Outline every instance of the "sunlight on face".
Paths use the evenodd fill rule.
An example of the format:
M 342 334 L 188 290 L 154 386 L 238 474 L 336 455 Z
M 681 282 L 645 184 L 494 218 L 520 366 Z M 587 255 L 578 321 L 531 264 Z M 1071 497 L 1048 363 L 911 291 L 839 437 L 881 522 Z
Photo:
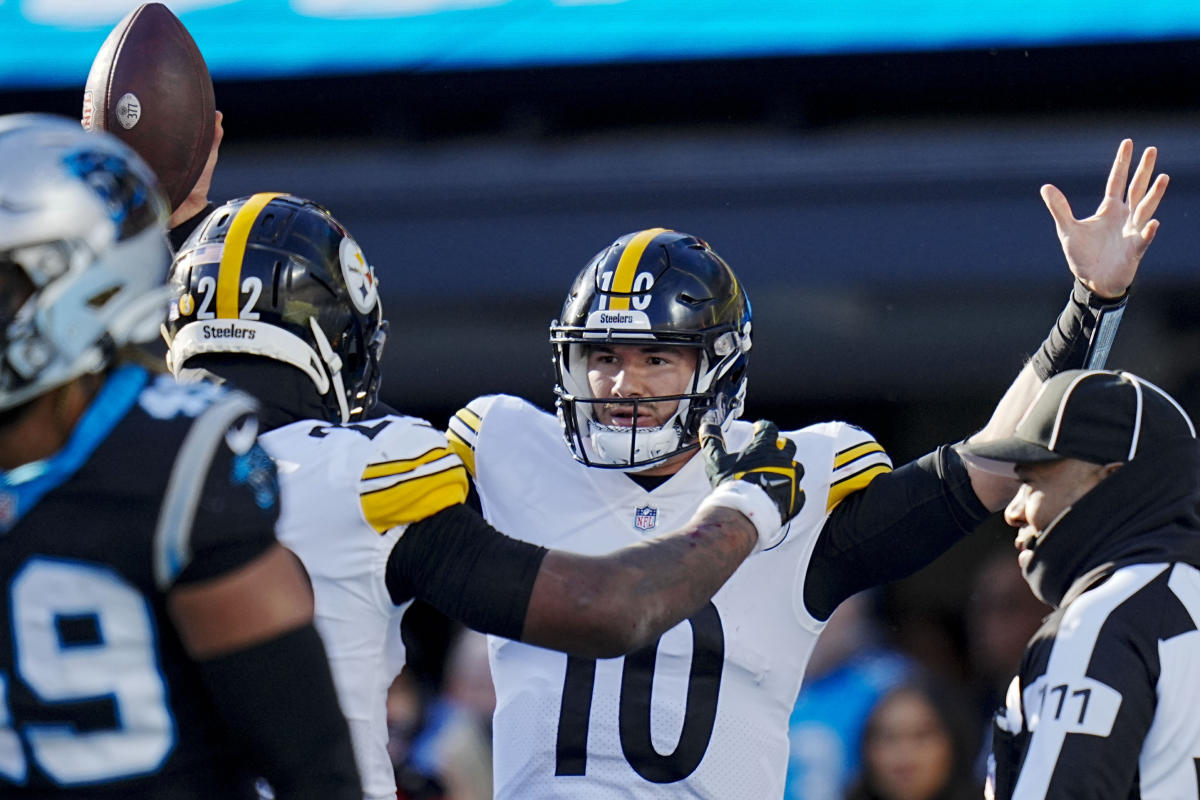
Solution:
M 1018 559 L 1022 567 L 1026 567 L 1033 554 L 1026 546 L 1035 540 L 1065 510 L 1071 507 L 1106 476 L 1116 469 L 1118 465 L 1099 465 L 1076 459 L 1066 458 L 1061 460 L 1039 463 L 1017 464 L 1016 471 L 1023 484 L 1004 511 L 1005 522 L 1018 529 L 1015 542 L 1020 553 Z
M 589 347 L 587 355 L 587 374 L 593 397 L 629 399 L 685 394 L 692 390 L 698 355 L 696 349 L 655 345 L 597 345 Z M 678 408 L 679 400 L 637 405 L 636 411 L 633 403 L 596 404 L 595 412 L 597 421 L 605 425 L 620 427 L 656 428 L 666 423 Z

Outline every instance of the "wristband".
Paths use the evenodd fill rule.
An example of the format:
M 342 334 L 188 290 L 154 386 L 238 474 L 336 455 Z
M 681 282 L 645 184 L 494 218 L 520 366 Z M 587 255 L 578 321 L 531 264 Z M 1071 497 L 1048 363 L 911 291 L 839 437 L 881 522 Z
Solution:
M 722 483 L 711 492 L 699 507 L 698 513 L 702 513 L 717 505 L 740 512 L 755 526 L 757 533 L 757 541 L 752 552 L 758 552 L 775 546 L 785 537 L 788 528 L 783 526 L 780 512 L 774 501 L 760 488 L 751 483 L 740 480 L 732 480 Z
M 1046 339 L 1030 361 L 1038 377 L 1043 381 L 1063 371 L 1071 369 L 1100 369 L 1104 368 L 1126 306 L 1128 291 L 1119 298 L 1107 299 L 1097 296 L 1076 279 L 1069 301 Z

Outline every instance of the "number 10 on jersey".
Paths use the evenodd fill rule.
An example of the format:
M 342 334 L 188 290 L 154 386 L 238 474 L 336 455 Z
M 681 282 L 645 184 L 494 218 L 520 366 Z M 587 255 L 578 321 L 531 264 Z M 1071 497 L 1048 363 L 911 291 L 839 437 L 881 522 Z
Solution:
M 632 768 L 645 780 L 656 783 L 671 783 L 685 779 L 698 767 L 707 749 L 714 728 L 724 657 L 724 637 L 720 616 L 715 606 L 710 602 L 688 621 L 692 634 L 692 658 L 687 689 L 683 726 L 675 750 L 665 755 L 658 753 L 651 740 L 651 694 L 660 639 L 624 657 L 619 707 L 619 733 L 623 755 Z M 586 774 L 588 733 L 596 667 L 595 659 L 568 657 L 560 710 L 556 752 L 556 776 L 580 776 Z

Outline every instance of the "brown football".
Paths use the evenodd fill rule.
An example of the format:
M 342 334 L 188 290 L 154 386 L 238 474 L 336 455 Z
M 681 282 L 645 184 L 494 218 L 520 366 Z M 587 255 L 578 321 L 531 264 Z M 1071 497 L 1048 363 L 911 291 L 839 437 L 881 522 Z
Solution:
M 173 210 L 189 195 L 206 163 L 214 136 L 215 110 L 212 81 L 205 62 L 195 42 L 180 20 L 162 3 L 144 3 L 120 21 L 107 37 L 91 65 L 84 92 L 82 123 L 86 130 L 105 130 L 117 136 L 137 151 L 155 172 Z

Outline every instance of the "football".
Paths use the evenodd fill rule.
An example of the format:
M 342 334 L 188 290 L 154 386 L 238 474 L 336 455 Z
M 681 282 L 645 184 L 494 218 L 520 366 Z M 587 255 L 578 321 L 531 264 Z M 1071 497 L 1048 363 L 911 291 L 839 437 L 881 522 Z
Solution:
M 154 171 L 173 210 L 189 195 L 206 163 L 214 136 L 215 112 L 213 87 L 208 68 L 195 42 L 180 20 L 162 3 L 143 3 L 120 21 L 104 41 L 91 66 L 84 92 L 82 123 L 85 129 L 111 132 L 138 152 Z

